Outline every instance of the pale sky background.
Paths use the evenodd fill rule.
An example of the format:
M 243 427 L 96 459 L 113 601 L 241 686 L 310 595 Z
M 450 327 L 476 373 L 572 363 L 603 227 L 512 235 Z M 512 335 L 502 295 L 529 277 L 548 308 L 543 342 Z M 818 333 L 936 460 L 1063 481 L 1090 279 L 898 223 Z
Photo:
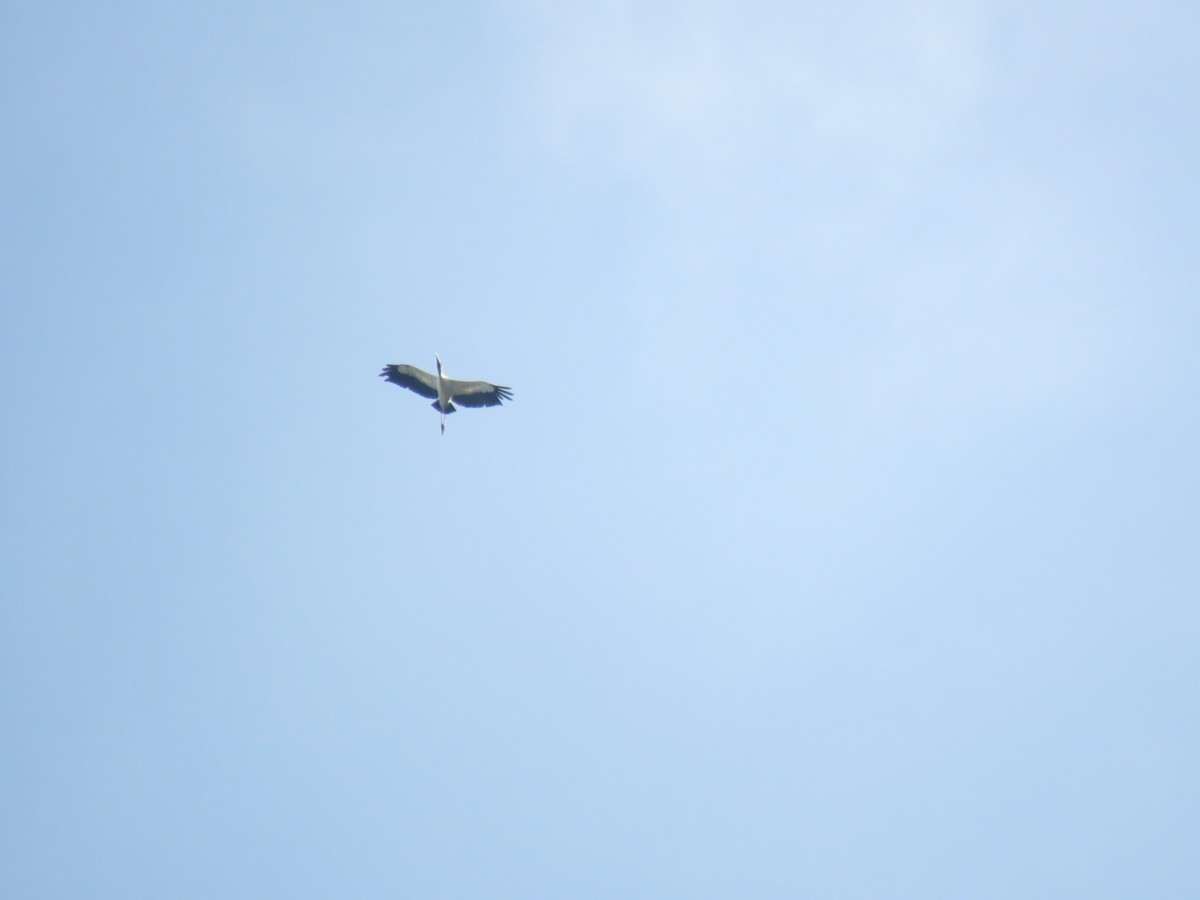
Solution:
M 0 896 L 18 898 L 1186 897 L 1200 895 L 1200 565 L 1197 548 L 1200 369 L 1200 7 L 1188 2 L 621 2 L 339 3 L 7 3 L 0 15 L 2 110 L 3 609 L 0 633 Z M 453 415 L 442 438 L 428 402 L 376 378 L 385 362 L 432 366 L 437 351 L 453 375 L 511 385 L 511 405 Z

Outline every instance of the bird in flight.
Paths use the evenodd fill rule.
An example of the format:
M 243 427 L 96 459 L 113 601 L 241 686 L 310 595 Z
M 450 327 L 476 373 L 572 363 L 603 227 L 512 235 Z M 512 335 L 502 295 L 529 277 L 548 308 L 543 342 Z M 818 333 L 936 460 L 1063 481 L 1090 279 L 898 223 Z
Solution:
M 437 369 L 436 376 L 410 365 L 389 364 L 379 374 L 389 382 L 408 389 L 424 397 L 435 399 L 431 405 L 441 413 L 441 433 L 444 434 L 446 416 L 456 411 L 456 405 L 473 408 L 502 405 L 502 401 L 513 399 L 510 388 L 481 381 L 460 381 L 446 377 L 441 359 L 435 354 Z

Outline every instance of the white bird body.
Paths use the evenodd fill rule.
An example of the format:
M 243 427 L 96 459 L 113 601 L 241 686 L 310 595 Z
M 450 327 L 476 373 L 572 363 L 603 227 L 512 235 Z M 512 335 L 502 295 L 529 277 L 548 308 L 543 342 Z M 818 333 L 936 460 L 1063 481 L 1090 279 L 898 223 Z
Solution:
M 394 364 L 386 365 L 379 375 L 388 381 L 428 398 L 435 398 L 431 405 L 441 413 L 441 433 L 444 434 L 445 416 L 456 411 L 455 400 L 459 405 L 470 407 L 500 406 L 503 400 L 512 400 L 510 388 L 480 381 L 458 381 L 447 377 L 440 356 L 435 354 L 437 374 L 433 375 L 413 366 Z
M 437 384 L 438 398 L 435 404 L 443 416 L 443 432 L 444 430 L 444 415 L 455 410 L 453 406 L 450 380 L 444 372 L 444 367 L 439 355 L 435 354 L 437 373 Z

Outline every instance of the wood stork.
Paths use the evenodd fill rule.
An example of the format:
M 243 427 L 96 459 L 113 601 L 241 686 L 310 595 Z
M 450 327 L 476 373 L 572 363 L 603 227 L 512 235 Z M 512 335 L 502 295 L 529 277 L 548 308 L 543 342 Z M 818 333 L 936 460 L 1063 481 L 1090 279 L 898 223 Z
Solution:
M 437 369 L 436 376 L 410 365 L 391 364 L 384 367 L 380 375 L 389 382 L 406 388 L 424 397 L 434 398 L 433 407 L 441 413 L 441 433 L 444 434 L 446 415 L 456 412 L 456 404 L 473 408 L 503 405 L 501 401 L 513 399 L 510 388 L 481 381 L 463 381 L 450 379 L 446 376 L 440 356 L 435 354 Z

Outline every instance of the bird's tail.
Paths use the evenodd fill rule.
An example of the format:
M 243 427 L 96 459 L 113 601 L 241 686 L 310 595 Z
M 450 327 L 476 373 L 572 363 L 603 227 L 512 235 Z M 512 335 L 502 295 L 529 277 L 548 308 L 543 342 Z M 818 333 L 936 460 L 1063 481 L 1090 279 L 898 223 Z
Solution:
M 439 401 L 435 401 L 430 405 L 435 409 L 448 415 L 457 411 L 457 408 L 452 403 L 448 403 L 446 409 L 442 410 L 441 406 L 439 405 Z

